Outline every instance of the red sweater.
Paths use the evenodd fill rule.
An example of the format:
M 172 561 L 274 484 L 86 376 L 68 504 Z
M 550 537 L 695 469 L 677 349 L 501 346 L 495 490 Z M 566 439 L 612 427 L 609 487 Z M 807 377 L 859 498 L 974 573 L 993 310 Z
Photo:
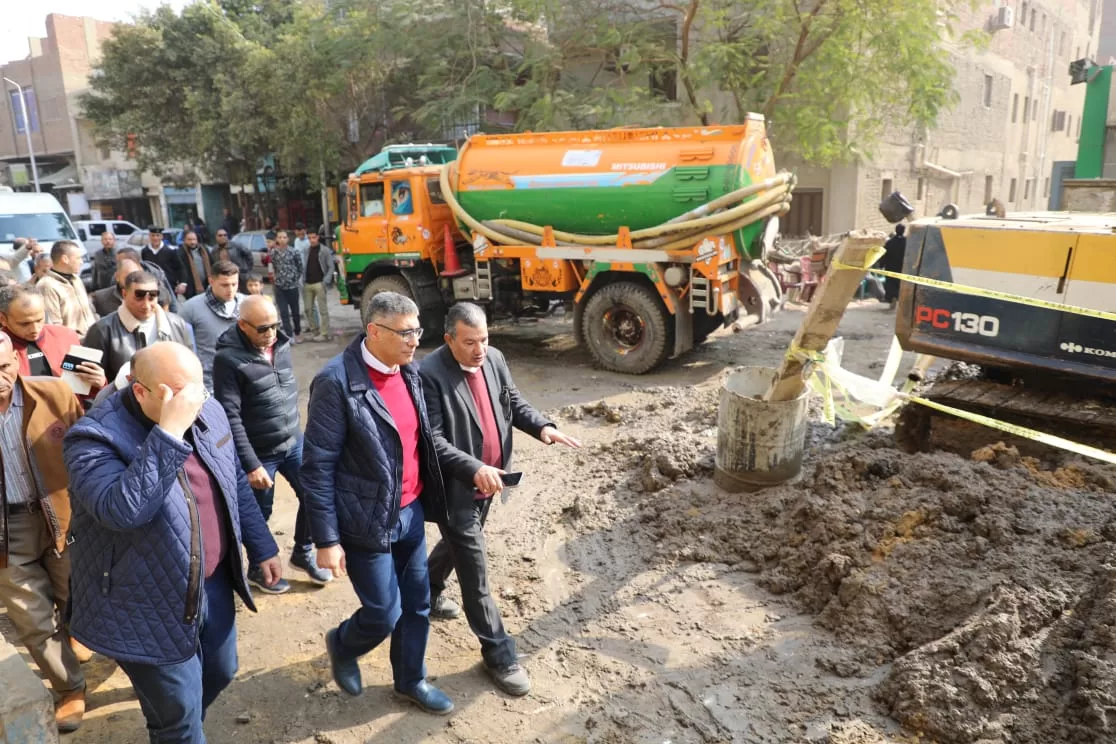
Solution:
M 423 488 L 421 477 L 419 454 L 419 420 L 417 410 L 402 375 L 397 372 L 392 374 L 385 374 L 368 367 L 370 380 L 384 401 L 399 434 L 402 447 L 403 456 L 401 508 L 406 507 L 417 499 Z

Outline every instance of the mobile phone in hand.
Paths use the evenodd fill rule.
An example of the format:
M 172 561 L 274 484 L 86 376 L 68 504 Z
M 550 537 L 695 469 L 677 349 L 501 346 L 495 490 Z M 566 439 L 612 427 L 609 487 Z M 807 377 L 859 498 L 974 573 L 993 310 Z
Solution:
M 523 476 L 523 472 L 512 472 L 510 473 L 504 473 L 500 475 L 501 481 L 505 487 L 516 487 L 521 481 Z

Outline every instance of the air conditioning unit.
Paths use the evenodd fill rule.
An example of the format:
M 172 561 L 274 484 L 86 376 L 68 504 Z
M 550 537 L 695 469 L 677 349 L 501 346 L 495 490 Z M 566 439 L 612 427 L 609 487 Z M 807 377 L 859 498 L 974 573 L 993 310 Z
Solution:
M 991 25 L 993 31 L 1007 29 L 1014 27 L 1014 18 L 1015 8 L 1006 5 L 998 8 L 997 13 Z

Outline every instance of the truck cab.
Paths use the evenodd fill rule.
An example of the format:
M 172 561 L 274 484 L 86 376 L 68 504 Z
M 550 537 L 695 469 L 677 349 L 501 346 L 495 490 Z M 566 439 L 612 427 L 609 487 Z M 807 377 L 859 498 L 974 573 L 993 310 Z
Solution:
M 444 252 L 444 235 L 448 228 L 455 241 L 460 239 L 451 210 L 442 196 L 439 181 L 441 164 L 456 158 L 455 148 L 439 145 L 390 146 L 358 168 L 343 186 L 345 201 L 340 232 L 340 253 L 345 269 L 342 296 L 343 304 L 362 302 L 363 294 L 392 289 L 398 291 L 406 283 L 410 296 L 417 297 L 418 285 L 438 287 L 431 266 L 441 262 Z

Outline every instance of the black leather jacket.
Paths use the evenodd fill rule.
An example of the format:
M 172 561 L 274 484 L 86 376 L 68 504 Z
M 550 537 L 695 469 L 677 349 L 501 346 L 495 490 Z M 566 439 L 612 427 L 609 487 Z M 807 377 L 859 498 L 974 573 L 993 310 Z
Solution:
M 144 347 L 140 344 L 138 328 L 135 332 L 128 331 L 120 315 L 127 310 L 123 308 L 99 320 L 90 328 L 82 341 L 82 345 L 89 348 L 100 349 L 103 353 L 101 365 L 109 382 L 114 380 L 122 366 L 130 361 L 138 349 Z M 147 346 L 159 341 L 175 341 L 195 350 L 193 335 L 187 323 L 178 316 L 170 313 L 161 313 L 166 321 L 164 325 L 158 325 L 157 339 L 147 339 Z

